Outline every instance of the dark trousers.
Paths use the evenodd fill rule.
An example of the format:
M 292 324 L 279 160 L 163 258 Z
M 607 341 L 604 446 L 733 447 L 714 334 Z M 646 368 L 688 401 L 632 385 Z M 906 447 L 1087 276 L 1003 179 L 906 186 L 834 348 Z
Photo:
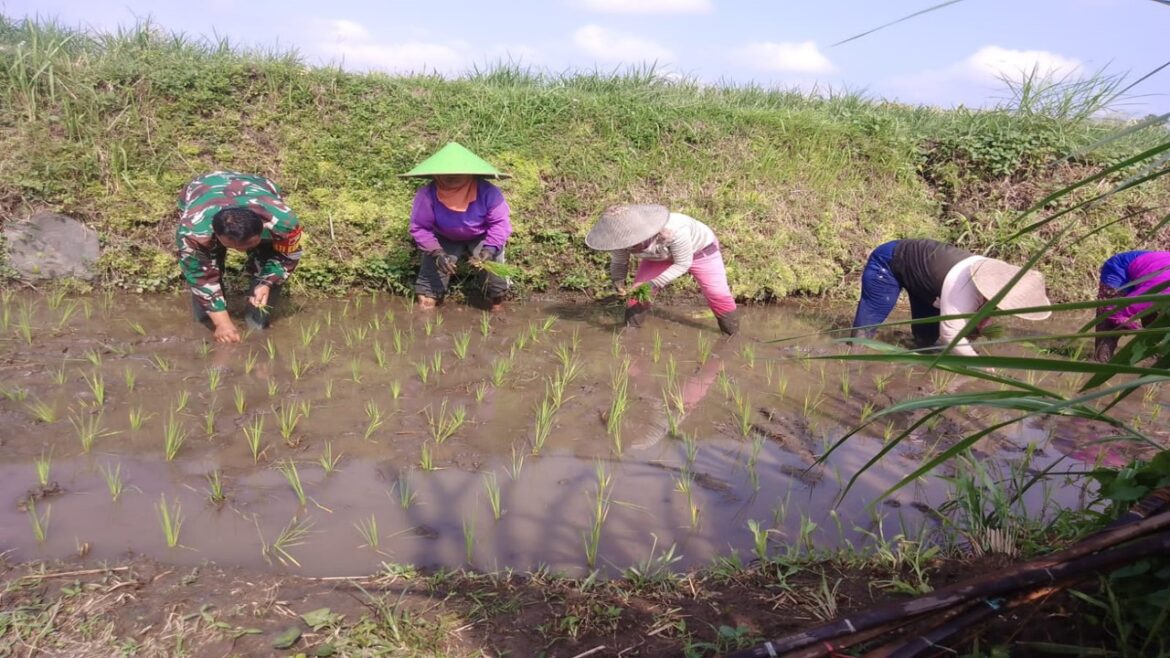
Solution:
M 415 283 L 416 295 L 442 299 L 446 292 L 450 281 L 450 275 L 440 272 L 434 258 L 430 254 L 422 253 L 421 264 Z M 485 240 L 481 238 L 468 241 L 457 241 L 437 236 L 440 245 L 445 253 L 458 259 L 471 256 Z M 504 278 L 496 276 L 485 271 L 479 271 L 478 282 L 486 297 L 494 300 L 505 296 L 509 288 L 509 282 Z M 492 260 L 504 264 L 504 250 L 500 251 Z
M 897 241 L 891 241 L 877 247 L 870 255 L 862 274 L 861 294 L 853 322 L 853 336 L 871 338 L 876 334 L 876 327 L 870 326 L 883 323 L 893 310 L 903 287 L 889 268 Z M 936 344 L 941 329 L 937 322 L 910 325 L 916 346 L 926 347 Z M 939 309 L 934 306 L 934 301 L 910 297 L 911 314 L 913 319 L 924 319 L 939 316 Z

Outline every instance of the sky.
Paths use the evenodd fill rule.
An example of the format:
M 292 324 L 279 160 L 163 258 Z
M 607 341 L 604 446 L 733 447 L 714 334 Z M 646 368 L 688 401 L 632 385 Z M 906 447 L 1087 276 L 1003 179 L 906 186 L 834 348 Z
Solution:
M 38 17 L 105 31 L 149 18 L 155 25 L 195 37 L 227 38 L 237 45 L 296 50 L 307 62 L 339 64 L 349 69 L 397 72 L 435 71 L 452 76 L 503 62 L 559 73 L 577 70 L 613 71 L 652 62 L 661 73 L 712 83 L 754 84 L 772 88 L 860 92 L 870 97 L 946 107 L 961 105 L 985 107 L 1004 101 L 1009 94 L 1000 77 L 1018 78 L 1032 68 L 1071 80 L 1103 71 L 1135 80 L 1170 60 L 1166 34 L 1170 23 L 1170 4 L 1152 0 L 964 0 L 843 44 L 837 42 L 937 4 L 943 0 L 523 0 L 472 1 L 277 0 L 0 0 L 0 12 L 11 18 Z M 1170 112 L 1170 71 L 1169 67 L 1137 87 L 1119 111 L 1134 115 Z

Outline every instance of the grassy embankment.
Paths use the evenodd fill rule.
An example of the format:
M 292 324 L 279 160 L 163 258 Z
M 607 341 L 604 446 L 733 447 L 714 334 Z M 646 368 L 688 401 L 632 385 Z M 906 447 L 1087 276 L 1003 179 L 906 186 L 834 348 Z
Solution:
M 850 94 L 824 99 L 756 88 L 713 88 L 662 81 L 651 72 L 545 77 L 504 67 L 456 80 L 421 75 L 396 77 L 307 67 L 291 55 L 248 52 L 139 27 L 117 34 L 87 34 L 45 23 L 0 21 L 0 220 L 11 221 L 39 208 L 65 212 L 98 229 L 105 246 L 100 276 L 104 284 L 143 292 L 173 289 L 179 280 L 171 255 L 175 193 L 192 177 L 220 167 L 262 173 L 280 183 L 307 226 L 306 254 L 295 281 L 307 289 L 336 293 L 354 286 L 405 291 L 417 261 L 405 232 L 415 184 L 396 177 L 448 140 L 459 140 L 516 177 L 502 184 L 515 217 L 510 259 L 525 269 L 521 290 L 598 290 L 605 284 L 604 256 L 588 252 L 582 239 L 592 219 L 607 203 L 657 200 L 712 224 L 725 247 L 735 294 L 749 300 L 796 294 L 853 296 L 853 280 L 872 246 L 896 237 L 933 236 L 1013 260 L 1044 236 L 1004 245 L 1019 210 L 1113 156 L 1108 148 L 1061 161 L 1117 126 L 1080 118 L 1076 101 L 1055 118 L 1028 112 L 943 111 L 875 102 Z M 1133 218 L 1053 256 L 1044 264 L 1059 300 L 1089 293 L 1100 261 L 1113 251 L 1142 246 L 1139 229 L 1155 222 L 1170 193 L 1165 184 L 1087 209 L 1086 228 L 1131 212 Z

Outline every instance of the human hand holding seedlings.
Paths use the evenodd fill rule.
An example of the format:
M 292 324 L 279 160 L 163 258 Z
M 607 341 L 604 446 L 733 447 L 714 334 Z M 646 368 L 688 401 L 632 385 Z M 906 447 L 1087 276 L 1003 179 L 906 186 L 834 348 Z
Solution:
M 477 268 L 482 266 L 483 262 L 493 261 L 499 253 L 499 249 L 495 247 L 486 245 L 481 245 L 474 250 L 469 260 L 470 264 Z
M 249 300 L 252 305 L 258 308 L 262 311 L 267 311 L 268 307 L 268 301 L 271 289 L 268 283 L 260 283 L 253 288 L 253 293 Z

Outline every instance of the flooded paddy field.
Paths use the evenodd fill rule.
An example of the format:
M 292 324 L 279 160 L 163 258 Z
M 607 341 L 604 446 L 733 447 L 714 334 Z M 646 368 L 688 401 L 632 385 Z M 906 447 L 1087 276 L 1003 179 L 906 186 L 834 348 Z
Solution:
M 986 411 L 956 411 L 924 426 L 857 481 L 839 502 L 844 485 L 888 440 L 919 417 L 905 414 L 870 424 L 819 465 L 816 459 L 846 432 L 896 400 L 984 385 L 938 371 L 817 359 L 844 350 L 826 338 L 775 339 L 816 333 L 826 327 L 825 315 L 790 307 L 746 308 L 743 336 L 722 338 L 705 308 L 676 306 L 658 309 L 642 330 L 622 330 L 619 310 L 598 304 L 553 303 L 516 305 L 494 318 L 466 305 L 449 304 L 432 313 L 416 312 L 401 298 L 366 295 L 279 311 L 270 330 L 250 333 L 240 345 L 214 345 L 208 331 L 190 321 L 185 298 L 81 297 L 6 295 L 0 359 L 0 547 L 17 560 L 81 557 L 96 561 L 140 555 L 179 565 L 216 564 L 344 577 L 375 572 L 383 562 L 439 567 L 531 570 L 544 567 L 579 575 L 597 567 L 612 574 L 649 560 L 680 570 L 735 552 L 748 559 L 761 532 L 771 547 L 861 545 L 874 536 L 912 535 L 939 523 L 951 488 L 943 477 L 926 478 L 872 507 L 878 495 L 958 438 L 997 420 Z M 977 462 L 995 473 L 1082 470 L 1088 464 L 1124 460 L 1124 450 L 1092 446 L 1105 429 L 1071 419 L 1020 426 L 985 438 L 976 449 Z M 1078 503 L 1083 489 L 1056 478 L 1023 501 L 1035 510 Z M 1146 427 L 1157 427 L 1166 395 L 1156 391 L 1125 402 L 1126 412 Z M 1078 382 L 1051 377 L 1044 385 L 1070 389 Z

